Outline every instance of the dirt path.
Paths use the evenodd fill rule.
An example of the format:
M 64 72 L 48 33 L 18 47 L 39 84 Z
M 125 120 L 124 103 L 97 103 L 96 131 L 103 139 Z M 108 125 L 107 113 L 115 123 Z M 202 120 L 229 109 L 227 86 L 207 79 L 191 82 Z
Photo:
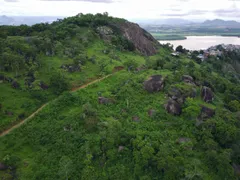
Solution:
M 28 117 L 25 119 L 21 121 L 15 125 L 14 125 L 8 129 L 0 133 L 0 137 L 4 136 L 8 134 L 15 129 L 19 127 L 26 122 L 32 118 L 38 113 L 46 106 L 50 103 L 49 102 L 47 103 L 46 103 L 43 105 Z M 82 89 L 83 89 L 90 85 L 101 81 L 105 79 L 114 74 L 114 73 L 103 77 L 90 82 L 79 87 L 73 89 L 69 92 L 74 92 L 79 90 Z

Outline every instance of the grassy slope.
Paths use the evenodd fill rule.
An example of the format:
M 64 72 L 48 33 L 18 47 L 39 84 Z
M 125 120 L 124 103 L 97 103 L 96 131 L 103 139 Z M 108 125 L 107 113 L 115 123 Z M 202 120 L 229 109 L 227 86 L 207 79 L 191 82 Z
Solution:
M 42 90 L 42 95 L 46 98 L 45 101 L 40 101 L 36 98 L 30 95 L 30 93 L 25 89 L 24 84 L 24 76 L 17 78 L 13 78 L 21 83 L 22 90 L 17 90 L 12 88 L 10 83 L 0 83 L 1 91 L 0 100 L 3 107 L 0 113 L 0 131 L 9 127 L 19 121 L 18 115 L 24 113 L 26 117 L 28 116 L 44 103 L 56 97 L 50 90 Z M 67 78 L 70 80 L 72 87 L 77 87 L 101 76 L 112 73 L 113 68 L 116 66 L 123 66 L 124 63 L 130 60 L 134 60 L 136 62 L 140 65 L 144 63 L 145 61 L 143 57 L 135 53 L 114 51 L 114 54 L 119 56 L 119 60 L 112 59 L 108 54 L 104 54 L 102 51 L 108 47 L 101 41 L 96 41 L 86 50 L 88 57 L 96 56 L 96 64 L 89 62 L 83 66 L 81 72 L 65 73 Z M 48 84 L 53 71 L 60 71 L 65 72 L 59 68 L 63 64 L 69 64 L 74 63 L 72 59 L 54 56 L 55 57 L 51 57 L 41 56 L 41 63 L 42 67 L 38 71 L 39 74 L 37 80 L 40 80 Z M 102 73 L 100 71 L 99 65 L 102 63 L 107 65 Z M 4 73 L 9 77 L 15 77 L 14 73 Z M 14 113 L 11 116 L 6 114 L 5 111 Z M 24 72 L 19 73 L 23 74 Z
M 108 178 L 116 178 L 112 173 L 108 174 L 107 170 L 110 166 L 117 168 L 118 165 L 123 165 L 127 163 L 131 169 L 124 169 L 125 173 L 130 177 L 136 161 L 134 153 L 129 157 L 123 157 L 132 153 L 130 148 L 144 148 L 139 144 L 141 140 L 145 135 L 145 146 L 150 143 L 157 144 L 158 148 L 173 153 L 172 151 L 185 158 L 187 163 L 196 160 L 200 162 L 201 169 L 207 173 L 208 169 L 201 159 L 204 155 L 204 152 L 194 152 L 194 157 L 192 157 L 192 151 L 186 151 L 185 147 L 196 145 L 196 140 L 192 133 L 195 128 L 195 122 L 188 119 L 184 119 L 184 114 L 179 118 L 166 113 L 163 106 L 167 99 L 163 92 L 152 94 L 147 93 L 142 87 L 142 82 L 151 75 L 158 74 L 172 76 L 170 71 L 166 70 L 149 70 L 134 74 L 124 71 L 120 72 L 102 82 L 90 86 L 77 92 L 63 95 L 46 107 L 38 115 L 11 134 L 0 139 L 0 159 L 9 156 L 17 159 L 17 173 L 20 179 L 36 179 L 40 178 L 49 179 L 58 179 L 59 163 L 61 156 L 69 156 L 74 165 L 75 177 L 80 178 L 85 169 L 84 164 L 89 154 L 99 156 L 95 161 L 91 161 L 94 171 L 101 174 L 104 170 Z M 113 137 L 107 143 L 109 148 L 106 153 L 109 160 L 103 169 L 94 164 L 101 160 L 101 151 L 94 148 L 104 136 Z M 83 108 L 86 103 L 90 103 L 97 113 L 97 117 L 82 119 Z M 114 99 L 115 103 L 108 105 L 102 105 L 98 104 L 98 100 L 99 92 L 102 96 Z M 176 140 L 181 137 L 187 137 L 192 139 L 192 143 L 180 145 L 176 144 Z M 150 118 L 147 114 L 148 110 L 152 108 L 156 110 L 156 117 Z M 123 145 L 126 147 L 123 153 L 118 154 L 118 146 Z M 132 121 L 133 116 L 137 116 L 141 121 L 138 123 Z M 64 131 L 64 126 L 71 125 L 72 131 Z M 130 142 L 122 137 L 129 136 L 133 138 Z M 200 98 L 197 98 L 197 104 L 204 104 Z M 147 175 L 151 175 L 152 171 L 148 169 Z M 126 113 L 121 111 L 126 109 Z M 93 180 L 98 177 L 92 177 Z M 75 175 L 79 174 L 79 177 Z

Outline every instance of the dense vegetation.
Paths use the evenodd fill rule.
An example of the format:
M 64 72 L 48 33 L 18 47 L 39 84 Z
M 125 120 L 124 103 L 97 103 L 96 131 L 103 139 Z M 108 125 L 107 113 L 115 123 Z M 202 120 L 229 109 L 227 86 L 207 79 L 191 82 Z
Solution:
M 13 122 L 6 113 L 9 109 L 19 116 L 18 112 L 28 114 L 45 102 L 55 98 L 38 114 L 25 124 L 4 137 L 0 137 L 0 163 L 7 166 L 6 170 L 0 172 L 2 179 L 114 179 L 215 179 L 237 179 L 239 174 L 237 174 L 240 163 L 240 121 L 239 117 L 240 105 L 239 99 L 240 95 L 239 72 L 228 67 L 227 73 L 222 73 L 227 64 L 233 64 L 239 61 L 239 54 L 234 52 L 225 52 L 222 59 L 211 57 L 205 62 L 200 62 L 194 57 L 190 59 L 185 51 L 178 57 L 171 56 L 172 49 L 167 45 L 161 46 L 156 55 L 147 57 L 141 55 L 133 49 L 130 42 L 122 37 L 114 24 L 125 20 L 99 15 L 81 15 L 56 22 L 50 25 L 46 24 L 35 25 L 39 28 L 22 26 L 24 33 L 20 31 L 21 27 L 0 27 L 0 32 L 4 32 L 1 41 L 1 72 L 4 77 L 0 86 L 1 90 L 1 128 L 4 129 L 5 125 Z M 119 66 L 124 66 L 125 70 L 118 72 L 100 82 L 91 85 L 76 92 L 63 92 L 96 78 L 110 73 Z M 163 82 L 159 91 L 151 93 L 147 90 L 145 82 L 153 75 L 161 75 Z M 102 41 L 97 30 L 100 25 L 110 27 L 114 30 L 115 38 L 111 41 Z M 169 103 L 169 98 L 179 101 L 180 112 L 174 114 L 166 108 Z M 203 88 L 211 90 L 215 100 L 206 101 Z M 203 108 L 215 113 L 204 114 Z M 13 79 L 10 85 L 5 77 Z M 188 82 L 182 78 L 188 78 Z

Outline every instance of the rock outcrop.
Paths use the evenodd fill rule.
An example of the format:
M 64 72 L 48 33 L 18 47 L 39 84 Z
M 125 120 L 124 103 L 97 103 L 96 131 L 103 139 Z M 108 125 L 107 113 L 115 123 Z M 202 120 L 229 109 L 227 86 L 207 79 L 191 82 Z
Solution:
M 113 102 L 112 101 L 112 100 L 108 98 L 102 97 L 98 97 L 98 100 L 99 104 L 105 104 L 105 105 Z
M 165 103 L 165 109 L 166 109 L 168 113 L 175 115 L 180 115 L 182 111 L 181 105 L 179 103 L 172 99 L 169 99 L 167 103 L 166 105 Z
M 191 88 L 187 89 L 184 91 L 180 89 L 176 88 L 178 87 L 175 87 L 171 88 L 168 92 L 168 96 L 172 99 L 179 103 L 181 106 L 184 103 L 186 98 L 189 97 L 193 98 L 196 97 L 197 94 L 197 90 L 195 88 Z
M 8 166 L 0 162 L 0 170 L 4 170 L 8 169 Z
M 14 81 L 12 82 L 12 86 L 15 90 L 16 89 L 20 88 L 20 84 L 16 81 Z
M 160 75 L 154 75 L 152 76 L 147 80 L 144 82 L 144 89 L 148 91 L 150 93 L 158 92 L 164 88 L 164 78 Z
M 67 65 L 63 65 L 59 68 L 65 69 L 63 70 L 67 71 L 71 73 L 73 72 L 77 72 L 81 71 L 81 69 L 80 65 L 72 64 L 65 64 Z
M 201 91 L 201 96 L 204 101 L 210 103 L 208 102 L 212 102 L 214 98 L 214 95 L 211 89 L 205 86 L 204 85 Z
M 120 28 L 122 32 L 123 36 L 133 43 L 133 44 L 138 51 L 145 55 L 153 55 L 157 53 L 157 47 L 159 44 L 159 43 L 153 36 L 143 29 L 137 24 L 126 21 L 126 22 L 120 24 Z
M 191 76 L 187 75 L 183 75 L 182 78 L 182 80 L 186 83 L 194 84 L 194 80 Z
M 135 49 L 141 53 L 142 54 L 148 56 L 153 55 L 157 53 L 158 47 L 160 47 L 160 43 L 149 33 L 143 29 L 137 24 L 126 21 L 122 21 L 117 23 L 115 22 L 105 26 L 100 26 L 96 28 L 96 30 L 102 39 L 107 40 L 105 41 L 110 41 L 118 36 L 121 36 L 132 43 Z
M 150 109 L 148 110 L 148 114 L 151 118 L 152 117 L 156 115 L 156 110 L 152 109 Z

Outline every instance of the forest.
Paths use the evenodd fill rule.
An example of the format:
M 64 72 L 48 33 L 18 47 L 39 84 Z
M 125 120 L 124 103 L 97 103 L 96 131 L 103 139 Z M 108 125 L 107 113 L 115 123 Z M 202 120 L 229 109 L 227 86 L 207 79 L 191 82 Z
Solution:
M 180 55 L 176 57 L 171 55 L 173 51 L 172 46 L 157 44 L 145 30 L 136 29 L 137 25 L 132 25 L 124 19 L 114 18 L 106 14 L 83 14 L 59 20 L 50 24 L 43 23 L 30 26 L 0 26 L 0 132 L 4 133 L 13 126 L 21 122 L 43 105 L 43 109 L 25 123 L 10 132 L 0 136 L 0 178 L 5 180 L 16 179 L 26 180 L 33 179 L 127 179 L 151 180 L 156 179 L 176 180 L 180 179 L 189 180 L 235 180 L 240 178 L 240 76 L 239 67 L 240 52 L 220 49 L 224 54 L 220 57 L 210 56 L 206 61 L 199 61 L 196 56 L 202 52 L 191 52 L 181 49 Z M 152 42 L 152 48 L 142 50 L 139 43 L 148 41 Z M 81 86 L 98 79 L 100 80 L 78 90 Z M 139 34 L 139 42 L 132 38 L 133 34 Z M 134 29 L 133 33 L 125 30 Z

